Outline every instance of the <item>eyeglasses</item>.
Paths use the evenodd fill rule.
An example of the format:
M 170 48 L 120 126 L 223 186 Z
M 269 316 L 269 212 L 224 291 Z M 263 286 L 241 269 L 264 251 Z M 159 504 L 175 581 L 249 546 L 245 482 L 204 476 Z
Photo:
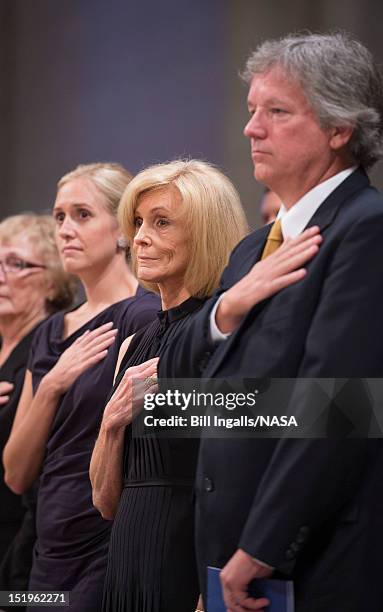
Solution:
M 46 265 L 31 262 L 12 256 L 7 256 L 4 260 L 0 260 L 0 265 L 3 270 L 4 274 L 16 274 L 21 272 L 27 269 L 33 269 L 35 268 L 46 269 Z

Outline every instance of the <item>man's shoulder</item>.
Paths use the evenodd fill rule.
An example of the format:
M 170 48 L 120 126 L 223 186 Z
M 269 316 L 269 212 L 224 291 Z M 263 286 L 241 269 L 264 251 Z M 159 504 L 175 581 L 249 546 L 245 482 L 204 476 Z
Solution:
M 258 260 L 266 240 L 270 227 L 266 226 L 254 231 L 241 240 L 241 241 L 232 251 L 228 265 L 223 276 L 224 281 L 223 285 L 226 287 L 230 286 L 236 282 L 246 274 Z
M 383 214 L 383 196 L 370 182 L 366 172 L 361 168 L 359 168 L 334 192 L 335 200 L 338 196 L 346 204 L 341 208 L 343 215 L 352 214 L 361 206 L 363 211 L 363 216 L 368 215 L 378 215 Z
M 271 228 L 272 224 L 267 225 L 254 230 L 244 237 L 233 250 L 231 255 L 232 257 L 238 254 L 242 254 L 245 252 L 253 252 L 255 248 L 264 243 Z
M 367 175 L 362 168 L 359 168 L 334 190 L 317 210 L 308 225 L 318 225 L 322 232 L 329 232 L 335 236 L 339 234 L 344 236 L 352 227 L 366 227 L 374 223 L 381 229 L 383 221 L 383 195 L 372 186 L 371 186 Z
M 369 184 L 369 186 L 365 188 L 356 194 L 355 193 L 354 201 L 356 205 L 361 205 L 365 207 L 366 213 L 377 214 L 383 213 L 383 194 L 379 191 L 373 186 Z
M 374 186 L 368 186 L 353 194 L 344 204 L 339 211 L 339 220 L 343 219 L 346 223 L 353 224 L 355 223 L 360 224 L 375 222 L 380 226 L 383 222 L 383 196 Z

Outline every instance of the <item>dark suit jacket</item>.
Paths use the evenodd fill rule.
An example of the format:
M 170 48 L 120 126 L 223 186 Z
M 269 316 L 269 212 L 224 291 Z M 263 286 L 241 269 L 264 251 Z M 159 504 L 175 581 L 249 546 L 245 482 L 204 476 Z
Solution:
M 380 576 L 383 557 L 383 474 L 382 443 L 378 441 L 331 439 L 227 439 L 202 439 L 197 478 L 197 545 L 203 589 L 206 564 L 223 566 L 238 547 L 276 568 L 277 572 L 294 580 L 299 612 L 383 610 L 383 582 Z M 236 332 L 214 350 L 208 332 L 213 298 L 191 323 L 186 333 L 176 338 L 159 363 L 159 377 L 219 377 L 340 378 L 383 377 L 383 198 L 370 184 L 363 170 L 359 169 L 344 181 L 319 208 L 308 225 L 319 225 L 324 240 L 317 255 L 308 265 L 306 278 L 254 307 Z M 263 228 L 247 237 L 237 246 L 223 275 L 220 291 L 226 290 L 247 273 L 260 257 L 269 228 Z

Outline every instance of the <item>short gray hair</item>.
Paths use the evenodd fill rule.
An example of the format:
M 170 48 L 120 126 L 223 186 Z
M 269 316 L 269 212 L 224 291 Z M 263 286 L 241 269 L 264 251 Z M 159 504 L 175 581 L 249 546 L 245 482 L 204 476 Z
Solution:
M 352 127 L 354 131 L 349 144 L 350 151 L 359 164 L 368 169 L 383 156 L 383 84 L 382 73 L 374 62 L 372 55 L 366 47 L 343 32 L 320 34 L 305 33 L 292 35 L 276 40 L 267 41 L 260 45 L 249 57 L 243 77 L 249 84 L 254 75 L 267 72 L 277 66 L 288 76 L 294 79 L 300 84 L 322 127 Z
M 47 295 L 45 301 L 46 311 L 50 314 L 70 307 L 74 300 L 77 283 L 74 278 L 64 271 L 59 254 L 55 239 L 55 222 L 51 215 L 47 215 L 31 213 L 24 213 L 5 218 L 0 224 L 0 244 L 5 245 L 16 243 L 18 238 L 22 235 L 28 238 L 31 244 L 35 245 L 37 252 L 39 252 L 43 262 L 46 267 L 45 274 L 52 287 L 51 295 Z

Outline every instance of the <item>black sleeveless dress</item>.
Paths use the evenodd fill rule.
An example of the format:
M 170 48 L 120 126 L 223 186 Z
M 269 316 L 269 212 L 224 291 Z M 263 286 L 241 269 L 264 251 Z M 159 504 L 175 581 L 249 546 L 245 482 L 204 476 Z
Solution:
M 132 437 L 131 427 L 127 427 L 125 438 L 124 469 L 124 487 L 112 531 L 103 601 L 103 612 L 194 612 L 199 593 L 194 547 L 194 528 L 193 491 L 199 439 L 169 439 L 152 437 L 138 438 Z M 145 331 L 136 333 L 123 360 L 115 388 L 128 367 L 140 364 L 155 356 L 160 356 L 176 333 L 180 331 L 191 315 L 199 309 L 203 302 L 195 298 L 190 298 L 177 307 L 158 314 L 158 318 Z
M 63 353 L 86 329 L 93 330 L 106 323 L 112 321 L 118 330 L 115 341 L 109 348 L 106 357 L 83 372 L 60 399 L 46 446 L 45 456 L 41 471 L 36 520 L 37 537 L 29 586 L 30 590 L 70 591 L 70 606 L 54 608 L 74 612 L 98 612 L 101 608 L 103 584 L 106 568 L 111 522 L 104 520 L 93 506 L 89 470 L 90 459 L 99 428 L 106 400 L 112 386 L 114 371 L 119 349 L 124 339 L 154 320 L 159 304 L 158 297 L 138 286 L 136 295 L 111 305 L 63 340 L 64 312 L 54 315 L 41 325 L 34 337 L 29 364 L 35 392 L 44 375 L 53 367 Z M 31 607 L 34 612 L 46 610 L 43 606 Z

